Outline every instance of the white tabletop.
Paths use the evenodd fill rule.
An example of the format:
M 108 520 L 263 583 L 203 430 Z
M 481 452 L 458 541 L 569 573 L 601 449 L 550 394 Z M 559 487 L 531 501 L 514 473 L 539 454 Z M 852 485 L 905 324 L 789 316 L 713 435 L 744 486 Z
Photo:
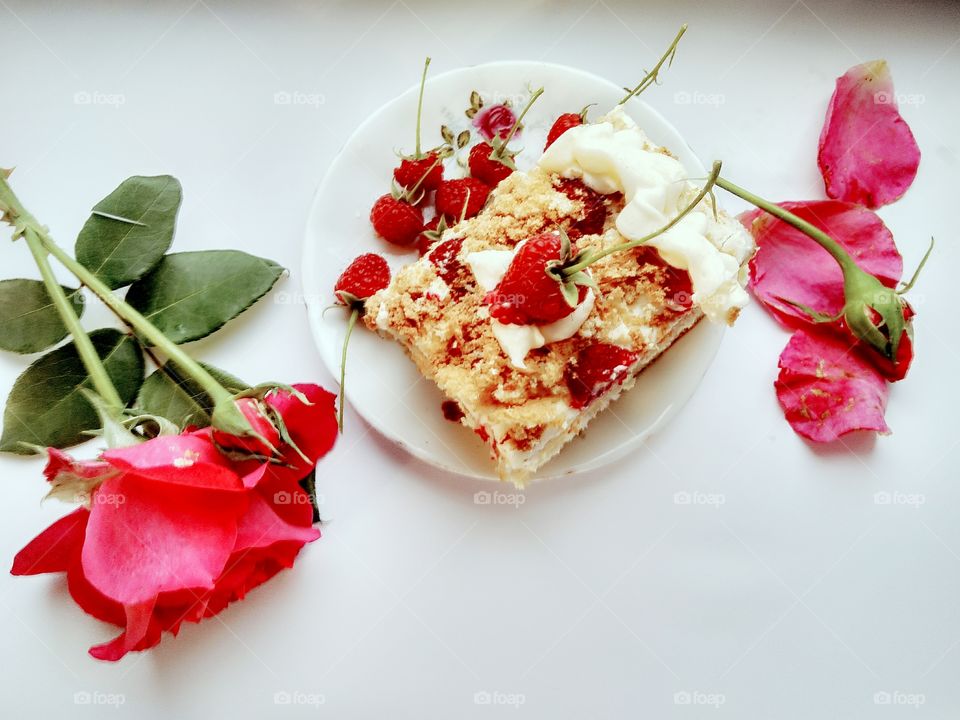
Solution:
M 424 54 L 433 55 L 435 71 L 499 59 L 541 59 L 578 66 L 625 84 L 635 82 L 684 20 L 691 28 L 664 83 L 644 96 L 676 125 L 705 161 L 723 158 L 728 177 L 775 200 L 822 198 L 815 158 L 817 137 L 835 77 L 857 62 L 886 57 L 924 158 L 915 185 L 901 202 L 880 211 L 912 269 L 932 234 L 941 242 L 915 293 L 917 357 L 910 376 L 891 390 L 887 419 L 895 434 L 813 449 L 787 427 L 772 390 L 778 354 L 789 337 L 756 305 L 746 310 L 694 399 L 645 449 L 602 471 L 532 487 L 519 501 L 513 490 L 442 474 L 402 454 L 347 411 L 348 432 L 319 468 L 325 534 L 287 571 L 218 617 L 114 665 L 93 661 L 85 650 L 116 632 L 72 605 L 61 578 L 0 578 L 0 697 L 10 717 L 31 717 L 240 718 L 321 716 L 334 718 L 611 717 L 955 717 L 960 709 L 960 548 L 956 283 L 955 191 L 959 169 L 960 10 L 952 4 L 789 0 L 712 3 L 511 3 L 291 2 L 48 3 L 0 0 L 0 46 L 5 54 L 0 90 L 1 164 L 18 166 L 12 182 L 26 205 L 69 246 L 92 205 L 128 175 L 172 173 L 183 181 L 184 197 L 175 249 L 235 247 L 275 259 L 291 269 L 274 294 L 221 334 L 193 346 L 198 355 L 247 379 L 334 382 L 321 368 L 298 297 L 303 221 L 323 171 L 358 121 L 416 81 Z M 45 491 L 38 460 L 1 457 L 0 560 L 6 564 L 26 541 L 70 508 L 40 499 Z M 35 276 L 24 245 L 2 247 L 2 277 Z M 7 354 L 0 357 L 0 393 L 5 395 L 25 360 Z M 477 504 L 474 492 L 497 490 L 512 504 Z M 276 93 L 291 93 L 299 102 L 276 103 Z M 92 308 L 90 327 L 109 318 Z

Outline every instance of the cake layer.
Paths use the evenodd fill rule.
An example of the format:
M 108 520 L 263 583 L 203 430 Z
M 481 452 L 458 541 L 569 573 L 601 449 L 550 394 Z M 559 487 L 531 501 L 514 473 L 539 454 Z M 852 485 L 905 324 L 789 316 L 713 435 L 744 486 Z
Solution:
M 569 336 L 532 349 L 521 358 L 511 357 L 510 349 L 483 301 L 491 280 L 482 276 L 476 253 L 509 256 L 523 240 L 553 227 L 562 227 L 572 236 L 578 250 L 600 249 L 625 241 L 613 225 L 623 199 L 616 194 L 602 196 L 577 183 L 537 169 L 527 173 L 514 173 L 497 187 L 483 213 L 449 230 L 427 255 L 397 273 L 389 287 L 367 300 L 365 321 L 370 328 L 402 344 L 421 372 L 462 408 L 462 423 L 476 432 L 489 446 L 501 477 L 521 484 L 587 426 L 590 420 L 635 381 L 635 376 L 703 316 L 693 303 L 688 273 L 667 265 L 653 248 L 641 247 L 609 255 L 589 268 L 598 289 L 580 323 Z M 622 349 L 631 360 L 591 396 L 584 399 L 577 373 L 597 347 Z M 518 326 L 505 326 L 512 333 Z

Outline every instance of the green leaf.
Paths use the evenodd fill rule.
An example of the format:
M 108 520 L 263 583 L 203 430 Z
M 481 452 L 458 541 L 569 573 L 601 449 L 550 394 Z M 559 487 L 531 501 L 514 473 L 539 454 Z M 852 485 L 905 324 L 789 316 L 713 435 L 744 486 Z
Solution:
M 132 285 L 126 297 L 127 301 L 174 342 L 183 343 L 207 336 L 244 311 L 269 291 L 285 269 L 272 261 L 232 250 L 176 253 L 165 256 L 153 271 Z
M 140 278 L 158 263 L 171 245 L 182 194 L 179 181 L 171 175 L 149 177 L 137 176 L 129 178 L 93 208 L 92 214 L 79 233 L 75 255 L 78 261 L 94 273 L 112 288 L 122 287 Z
M 62 448 L 90 439 L 85 433 L 100 427 L 96 410 L 83 395 L 82 389 L 93 389 L 74 344 L 70 343 L 54 350 L 35 361 L 16 381 L 8 399 L 4 415 L 4 426 L 0 444 L 0 451 L 27 454 L 34 452 L 19 443 Z M 135 341 L 115 329 L 100 329 L 89 334 L 93 343 L 122 399 L 127 403 L 134 397 L 143 381 L 144 365 L 140 348 Z
M 68 332 L 63 324 L 44 284 L 36 280 L 20 279 L 0 280 L 0 348 L 17 353 L 32 353 L 42 351 L 62 340 Z M 84 308 L 83 297 L 78 290 L 64 287 L 74 309 L 78 316 L 82 315 Z
M 182 428 L 188 425 L 203 427 L 209 425 L 214 403 L 198 384 L 186 376 L 173 362 L 167 362 L 164 366 L 148 376 L 140 390 L 135 406 L 137 412 L 164 417 Z M 215 367 L 199 363 L 230 392 L 236 394 L 248 389 L 247 385 L 241 380 Z

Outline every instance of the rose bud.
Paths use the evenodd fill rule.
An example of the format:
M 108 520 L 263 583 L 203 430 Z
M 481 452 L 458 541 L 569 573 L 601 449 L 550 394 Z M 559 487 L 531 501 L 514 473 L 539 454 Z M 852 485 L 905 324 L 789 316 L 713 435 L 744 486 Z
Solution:
M 280 432 L 268 415 L 265 407 L 261 401 L 253 397 L 239 397 L 233 403 L 252 428 L 253 434 L 246 433 L 241 435 L 237 435 L 219 430 L 214 428 L 213 439 L 218 445 L 227 450 L 240 451 L 263 457 L 270 457 L 275 454 L 282 441 Z

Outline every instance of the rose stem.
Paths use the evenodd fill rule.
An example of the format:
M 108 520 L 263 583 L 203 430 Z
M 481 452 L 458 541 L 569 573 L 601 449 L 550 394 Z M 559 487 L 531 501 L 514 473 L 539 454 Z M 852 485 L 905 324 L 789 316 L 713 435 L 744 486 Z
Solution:
M 581 271 L 602 258 L 617 252 L 631 249 L 644 244 L 672 228 L 699 204 L 702 199 L 711 191 L 714 185 L 718 181 L 721 165 L 720 161 L 715 161 L 705 184 L 694 199 L 676 216 L 665 225 L 653 232 L 641 238 L 624 243 L 618 243 L 604 249 L 587 254 L 574 265 L 563 268 L 562 273 L 563 277 L 569 277 Z
M 215 406 L 223 402 L 232 402 L 233 396 L 209 373 L 182 349 L 166 337 L 161 331 L 130 305 L 116 296 L 111 289 L 90 271 L 64 251 L 49 238 L 41 238 L 44 248 L 96 295 L 113 312 L 155 347 L 159 348 L 165 355 L 197 382 L 210 397 Z
M 55 277 L 44 248 L 44 237 L 48 238 L 48 232 L 22 205 L 7 182 L 7 173 L 0 170 L 0 208 L 3 208 L 5 218 L 22 234 L 34 258 L 45 286 L 60 317 L 72 337 L 75 347 L 96 391 L 109 406 L 118 412 L 124 405 L 95 348 L 62 288 Z
M 821 245 L 825 250 L 831 254 L 845 272 L 851 269 L 855 264 L 850 256 L 835 240 L 822 230 L 781 207 L 754 194 L 719 176 L 716 181 L 717 186 L 735 195 L 796 228 Z
M 671 64 L 680 40 L 688 28 L 687 24 L 683 24 L 669 47 L 652 70 L 648 72 L 641 82 L 620 101 L 617 105 L 622 105 L 633 97 L 637 96 L 658 80 L 658 74 L 664 63 L 669 59 L 668 68 Z

